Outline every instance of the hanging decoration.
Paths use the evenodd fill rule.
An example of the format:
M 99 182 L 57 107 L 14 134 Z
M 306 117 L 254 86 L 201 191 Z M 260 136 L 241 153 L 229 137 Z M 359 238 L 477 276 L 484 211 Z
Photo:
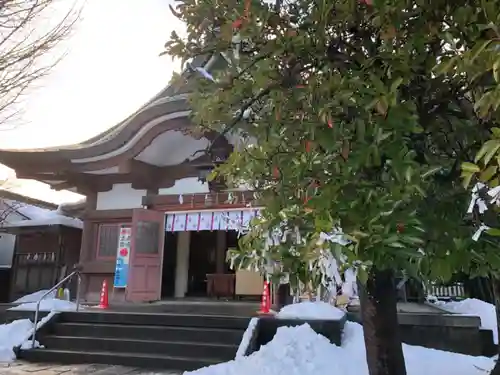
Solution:
M 488 204 L 493 204 L 500 205 L 500 186 L 490 189 L 485 193 L 490 198 L 487 203 L 480 195 L 480 191 L 488 188 L 485 184 L 478 182 L 473 188 L 471 194 L 471 200 L 467 209 L 467 213 L 472 214 L 476 206 L 479 214 L 482 214 L 488 210 Z M 483 232 L 491 229 L 482 222 L 479 227 L 475 232 L 472 237 L 472 241 L 478 241 Z
M 483 224 L 481 224 L 479 228 L 476 231 L 472 237 L 472 240 L 477 242 L 478 241 L 480 237 L 483 232 L 488 230 L 491 228 Z
M 474 208 L 477 204 L 478 207 L 479 214 L 483 214 L 488 208 L 485 201 L 479 196 L 479 191 L 485 188 L 487 186 L 486 185 L 482 183 L 478 183 L 473 187 L 471 195 L 471 200 L 468 208 L 466 212 L 470 214 L 473 213 Z
M 239 61 L 242 42 L 240 31 L 243 26 L 249 19 L 251 0 L 245 0 L 243 16 L 240 17 L 234 21 L 233 21 L 232 25 L 233 31 L 234 29 L 232 40 L 232 49 L 234 60 Z

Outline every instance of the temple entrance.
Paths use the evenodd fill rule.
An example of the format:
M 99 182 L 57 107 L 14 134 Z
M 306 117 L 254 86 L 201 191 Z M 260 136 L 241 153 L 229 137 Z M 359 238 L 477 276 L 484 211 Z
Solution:
M 207 296 L 207 275 L 212 274 L 216 272 L 217 238 L 217 232 L 213 231 L 201 231 L 199 232 L 191 232 L 190 249 L 187 296 L 192 297 L 203 297 Z
M 170 298 L 174 297 L 175 289 L 176 268 L 177 260 L 177 254 L 178 232 L 166 232 L 165 236 L 163 257 L 162 276 L 161 295 L 162 299 Z
M 227 251 L 238 247 L 238 233 L 234 228 L 241 223 L 245 223 L 256 215 L 257 210 L 207 211 L 198 211 L 172 212 L 166 214 L 165 236 L 162 266 L 161 299 L 182 299 L 186 298 L 195 299 L 213 299 L 236 300 L 256 296 L 260 298 L 262 291 L 262 276 L 254 270 L 231 270 L 227 257 Z
M 232 298 L 234 294 L 234 271 L 230 269 L 229 264 L 226 260 L 227 249 L 237 247 L 238 237 L 236 231 L 232 230 L 221 231 L 201 231 L 165 232 L 162 272 L 161 298 L 165 299 L 189 297 L 196 298 L 204 298 L 221 297 Z

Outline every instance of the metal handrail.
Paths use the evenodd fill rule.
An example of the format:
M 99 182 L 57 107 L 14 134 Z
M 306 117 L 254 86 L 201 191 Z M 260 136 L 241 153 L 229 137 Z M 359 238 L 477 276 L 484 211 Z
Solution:
M 81 279 L 80 270 L 75 270 L 69 275 L 64 278 L 55 285 L 40 297 L 36 305 L 34 321 L 33 325 L 32 344 L 32 349 L 36 348 L 35 347 L 36 341 L 36 335 L 38 319 L 40 305 L 43 299 L 52 292 L 57 289 L 63 284 L 67 281 L 73 278 L 73 276 L 77 275 L 77 282 L 76 305 L 76 311 L 79 312 L 80 300 L 80 289 Z

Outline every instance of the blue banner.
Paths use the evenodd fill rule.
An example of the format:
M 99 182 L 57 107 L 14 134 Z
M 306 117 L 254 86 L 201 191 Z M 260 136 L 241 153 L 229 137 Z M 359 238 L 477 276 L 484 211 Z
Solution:
M 130 247 L 131 237 L 131 228 L 123 226 L 120 230 L 116 260 L 115 268 L 114 283 L 114 288 L 127 288 L 129 265 L 130 253 L 131 245 Z

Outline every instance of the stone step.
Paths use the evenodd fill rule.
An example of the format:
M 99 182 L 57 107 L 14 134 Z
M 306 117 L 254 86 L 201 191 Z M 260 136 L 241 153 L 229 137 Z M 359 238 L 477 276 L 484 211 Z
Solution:
M 218 342 L 237 345 L 240 343 L 242 331 L 233 329 L 219 328 L 177 327 L 146 325 L 106 324 L 92 325 L 94 324 L 63 322 L 53 326 L 52 333 L 61 336 L 116 338 L 126 337 L 132 339 L 143 340 L 147 339 L 154 340 L 182 341 L 207 343 L 208 342 Z
M 11 322 L 15 320 L 24 319 L 28 319 L 33 320 L 34 318 L 35 312 L 33 311 L 19 310 L 3 310 L 5 311 L 0 311 L 0 324 L 10 323 Z M 49 314 L 49 312 L 45 311 L 40 311 L 39 314 L 39 319 L 43 318 Z
M 67 364 L 94 363 L 187 371 L 233 359 L 250 318 L 246 317 L 165 313 L 161 314 L 121 312 L 107 311 L 61 312 L 37 334 L 37 340 L 45 347 L 29 350 L 20 350 L 19 358 L 35 362 L 51 362 Z
M 67 350 L 83 352 L 135 353 L 142 354 L 148 354 L 174 357 L 199 358 L 207 358 L 221 362 L 228 361 L 234 359 L 238 346 L 213 342 L 207 343 L 175 341 L 167 341 L 166 339 L 161 341 L 151 340 L 144 340 L 117 338 L 89 337 L 80 337 L 47 335 L 43 339 L 43 345 L 53 350 Z
M 249 317 L 190 314 L 181 314 L 165 313 L 161 314 L 143 313 L 133 313 L 102 311 L 84 311 L 80 312 L 61 312 L 59 322 L 85 323 L 94 324 L 113 324 L 136 325 L 172 326 L 187 327 L 214 328 L 221 328 L 240 329 L 245 330 L 250 319 Z

